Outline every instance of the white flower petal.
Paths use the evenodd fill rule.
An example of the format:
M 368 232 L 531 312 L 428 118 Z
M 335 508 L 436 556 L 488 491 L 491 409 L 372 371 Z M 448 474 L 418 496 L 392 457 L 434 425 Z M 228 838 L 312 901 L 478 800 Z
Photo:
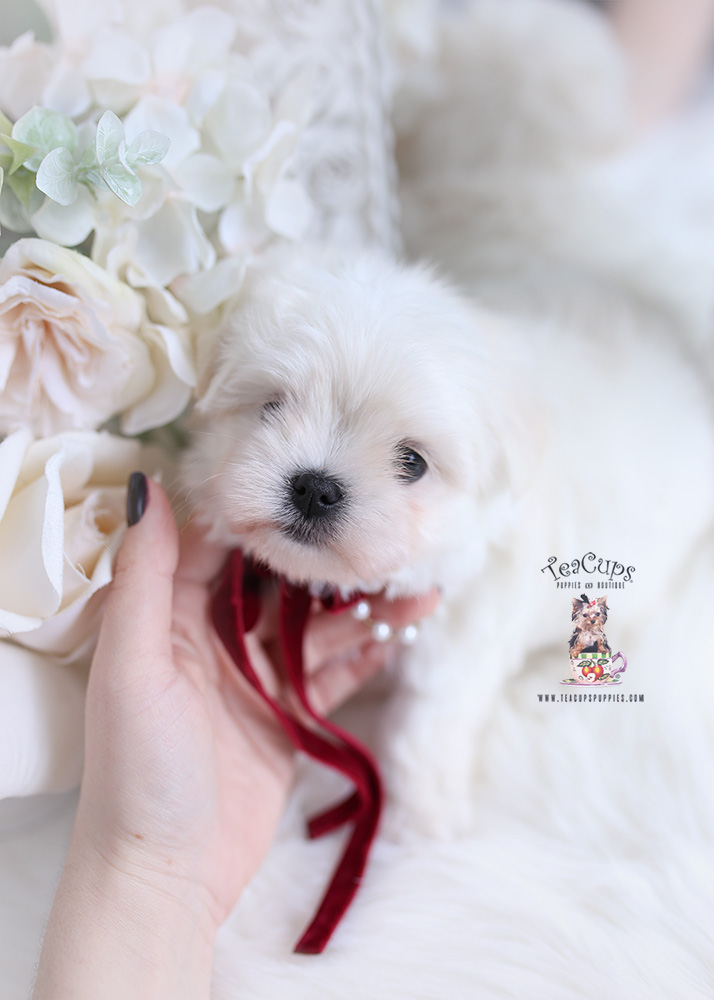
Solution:
M 172 284 L 172 289 L 175 293 L 195 315 L 206 315 L 238 293 L 242 284 L 245 273 L 246 263 L 245 258 L 235 257 L 226 257 L 221 260 L 210 270 L 178 278 Z
M 55 659 L 21 647 L 11 642 L 0 642 L 0 659 L 2 666 L 3 697 L 0 701 L 0 759 L 4 763 L 0 773 L 0 798 L 36 795 L 40 793 L 59 793 L 73 788 L 80 781 L 83 757 L 85 683 L 83 670 L 61 665 Z
M 201 269 L 212 267 L 215 262 L 215 251 L 198 223 L 195 207 L 186 202 L 173 199 L 166 202 L 154 216 L 137 225 L 138 237 L 134 258 L 136 264 L 147 276 L 151 285 L 168 285 L 179 275 L 192 274 Z
M 181 414 L 191 399 L 192 389 L 196 383 L 196 374 L 187 333 L 156 324 L 146 324 L 143 333 L 143 339 L 149 346 L 155 377 L 154 388 L 138 403 L 125 412 L 122 419 L 122 431 L 127 434 L 136 435 L 170 422 Z
M 157 378 L 144 335 L 144 309 L 141 297 L 124 283 L 116 280 L 86 257 L 42 240 L 21 240 L 11 245 L 0 264 L 0 343 L 11 347 L 10 367 L 0 399 L 0 434 L 22 424 L 45 436 L 69 428 L 93 428 L 134 405 L 151 392 Z
M 141 182 L 142 192 L 138 203 L 127 210 L 121 209 L 128 219 L 140 220 L 148 218 L 154 214 L 166 200 L 170 185 L 170 179 L 164 170 L 157 168 L 139 166 L 136 171 Z
M 186 324 L 189 319 L 187 311 L 174 295 L 166 289 L 148 284 L 147 279 L 137 268 L 129 267 L 126 274 L 126 280 L 133 287 L 140 289 L 146 303 L 148 316 L 151 322 L 172 327 L 178 327 Z
M 72 47 L 74 43 L 94 36 L 100 27 L 121 21 L 123 12 L 121 0 L 39 0 L 39 5 L 43 10 L 54 29 L 53 34 Z
M 19 428 L 0 443 L 0 521 L 4 515 L 10 497 L 17 481 L 26 453 L 32 441 L 32 436 L 27 428 Z
M 202 73 L 195 82 L 191 89 L 184 105 L 191 121 L 196 127 L 200 127 L 207 112 L 219 98 L 226 85 L 227 76 L 225 69 L 211 68 Z
M 191 126 L 186 109 L 172 102 L 155 96 L 150 96 L 139 101 L 125 119 L 124 124 L 127 142 L 131 143 L 139 133 L 145 130 L 152 130 L 160 133 L 170 139 L 170 147 L 162 165 L 170 171 L 174 168 L 186 157 L 200 147 L 199 133 Z
M 181 332 L 165 325 L 155 324 L 152 328 L 155 338 L 155 342 L 159 344 L 169 361 L 171 369 L 179 379 L 189 387 L 196 387 L 196 373 L 188 336 L 185 331 Z M 149 333 L 145 332 L 145 340 Z
M 80 245 L 89 235 L 94 227 L 93 201 L 91 193 L 80 184 L 76 201 L 71 206 L 63 206 L 49 199 L 45 200 L 41 208 L 31 216 L 32 226 L 41 238 L 69 247 Z
M 43 89 L 41 102 L 43 106 L 66 115 L 72 118 L 78 117 L 88 110 L 91 104 L 91 94 L 85 78 L 79 70 L 65 59 L 61 58 L 51 73 Z
M 264 141 L 270 130 L 271 120 L 270 106 L 265 95 L 249 83 L 240 79 L 231 79 L 227 85 L 223 93 L 206 115 L 204 120 L 203 127 L 227 162 L 234 167 L 241 165 L 251 152 Z
M 229 202 L 234 187 L 235 175 L 231 169 L 216 157 L 201 153 L 196 153 L 184 160 L 177 169 L 175 175 L 185 195 L 197 208 L 207 212 L 217 211 Z
M 27 32 L 16 39 L 9 48 L 0 49 L 0 107 L 14 122 L 31 108 L 41 103 L 43 90 L 49 77 L 53 59 L 53 55 L 49 46 L 35 42 L 32 32 Z
M 247 205 L 243 202 L 236 201 L 225 209 L 219 218 L 218 231 L 219 240 L 226 252 L 232 255 L 242 255 L 251 253 L 261 248 L 269 239 L 271 234 L 265 222 L 263 213 L 258 205 Z
M 188 385 L 176 377 L 165 358 L 164 363 L 156 369 L 159 380 L 153 392 L 140 403 L 126 411 L 122 419 L 122 433 L 136 435 L 161 426 L 180 416 L 191 400 L 193 392 Z
M 134 106 L 141 93 L 141 87 L 134 84 L 128 84 L 109 79 L 100 79 L 91 81 L 89 86 L 91 97 L 91 103 L 96 107 L 110 109 L 118 115 L 123 116 Z
M 69 433 L 36 441 L 15 435 L 0 444 L 0 479 L 10 498 L 0 516 L 0 629 L 23 646 L 72 660 L 88 652 L 96 636 L 104 594 L 98 593 L 111 579 L 111 564 L 125 526 L 125 500 L 127 476 L 136 468 L 153 474 L 159 467 L 159 455 L 152 449 L 143 448 L 138 441 L 94 433 Z M 25 454 L 18 460 L 21 446 Z
M 60 608 L 62 591 L 64 506 L 59 478 L 59 468 L 62 456 L 59 452 L 50 457 L 44 469 L 44 475 L 16 491 L 8 503 L 0 524 L 0 549 L 4 565 L 8 567 L 22 567 L 22 573 L 0 573 L 0 630 L 10 634 L 16 631 L 27 631 L 35 627 L 34 621 L 52 616 Z
M 215 7 L 206 6 L 197 8 L 157 32 L 153 48 L 153 61 L 156 73 L 159 78 L 166 76 L 184 76 L 189 73 L 194 74 L 211 65 L 223 62 L 233 42 L 236 32 L 236 19 Z
M 277 122 L 265 140 L 246 160 L 243 165 L 243 171 L 246 187 L 246 198 L 251 199 L 256 186 L 265 196 L 279 178 L 297 145 L 298 133 L 294 123 L 282 120 Z
M 17 271 L 48 283 L 59 280 L 64 284 L 75 283 L 90 290 L 95 297 L 112 301 L 106 306 L 113 311 L 116 319 L 123 324 L 138 324 L 140 316 L 137 300 L 132 292 L 109 276 L 102 268 L 82 254 L 55 246 L 50 242 L 39 239 L 24 239 L 11 244 L 0 264 L 0 283 Z
M 110 80 L 133 85 L 139 85 L 148 81 L 151 73 L 151 64 L 148 53 L 127 32 L 117 28 L 104 28 L 93 40 L 92 50 L 82 62 L 81 70 L 89 80 Z
M 165 25 L 173 22 L 183 15 L 185 4 L 182 0 L 129 0 L 122 0 L 121 7 L 122 21 L 131 35 L 143 44 L 148 45 L 158 31 Z

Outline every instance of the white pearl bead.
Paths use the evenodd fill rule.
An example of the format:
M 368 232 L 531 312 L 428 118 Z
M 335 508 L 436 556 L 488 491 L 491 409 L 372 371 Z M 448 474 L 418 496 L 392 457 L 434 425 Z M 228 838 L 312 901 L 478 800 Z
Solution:
M 375 622 L 372 627 L 372 635 L 377 642 L 384 643 L 388 642 L 392 638 L 393 632 L 391 626 L 385 622 Z
M 418 627 L 414 624 L 410 624 L 398 630 L 397 637 L 401 644 L 408 645 L 412 645 L 416 641 L 418 634 Z
M 366 600 L 360 600 L 352 609 L 352 616 L 359 621 L 364 621 L 371 616 L 371 608 L 370 603 Z

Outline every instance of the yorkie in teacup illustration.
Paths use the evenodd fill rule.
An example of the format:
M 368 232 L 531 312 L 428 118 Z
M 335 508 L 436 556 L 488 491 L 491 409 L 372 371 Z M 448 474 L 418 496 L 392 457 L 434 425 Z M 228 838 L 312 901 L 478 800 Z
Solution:
M 621 679 L 618 675 L 624 672 L 627 666 L 627 660 L 622 652 L 618 652 L 613 656 L 604 630 L 608 615 L 607 596 L 590 600 L 584 593 L 572 600 L 572 617 L 574 628 L 569 645 L 571 678 L 561 683 L 592 684 L 619 683 Z M 613 669 L 613 663 L 618 659 L 622 660 L 622 666 Z

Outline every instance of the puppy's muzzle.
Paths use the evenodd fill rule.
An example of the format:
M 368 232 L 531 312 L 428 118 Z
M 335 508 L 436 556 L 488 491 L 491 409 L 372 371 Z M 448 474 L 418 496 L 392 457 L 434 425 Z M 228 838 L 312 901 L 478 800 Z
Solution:
M 290 479 L 288 485 L 288 505 L 291 516 L 291 522 L 285 529 L 295 540 L 307 542 L 319 542 L 328 538 L 333 532 L 345 509 L 345 489 L 334 477 L 321 470 L 307 470 L 299 472 Z

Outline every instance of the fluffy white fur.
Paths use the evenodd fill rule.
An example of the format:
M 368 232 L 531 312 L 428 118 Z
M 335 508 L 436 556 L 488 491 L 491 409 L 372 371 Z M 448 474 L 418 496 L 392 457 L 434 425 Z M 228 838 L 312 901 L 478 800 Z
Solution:
M 542 568 L 552 553 L 566 560 L 589 551 L 636 566 L 636 583 L 619 595 L 614 619 L 619 643 L 633 657 L 654 607 L 665 602 L 672 580 L 707 530 L 714 504 L 714 443 L 706 385 L 686 359 L 686 331 L 700 339 L 688 301 L 676 308 L 677 282 L 654 286 L 651 273 L 635 281 L 630 273 L 650 231 L 620 238 L 626 199 L 601 162 L 609 117 L 590 89 L 617 61 L 598 24 L 556 5 L 525 2 L 502 7 L 487 2 L 473 21 L 446 33 L 443 90 L 422 110 L 416 135 L 402 146 L 410 249 L 422 255 L 437 250 L 439 262 L 488 310 L 469 304 L 420 267 L 404 267 L 371 253 L 356 258 L 303 248 L 270 256 L 249 275 L 235 312 L 206 363 L 205 388 L 185 476 L 191 503 L 219 540 L 240 546 L 280 573 L 310 586 L 409 594 L 440 586 L 442 605 L 414 649 L 403 655 L 383 733 L 392 827 L 445 835 L 472 830 L 483 728 L 504 683 L 535 651 L 564 640 L 571 594 L 559 600 Z M 335 534 L 321 545 L 295 540 L 286 533 L 296 518 L 286 508 L 289 478 L 303 469 L 324 470 L 344 485 L 346 512 Z M 581 88 L 572 89 L 573 55 L 550 39 L 548 63 L 518 64 L 512 58 L 526 39 L 548 38 L 556 17 L 591 42 L 591 70 Z M 395 455 L 404 441 L 426 458 L 429 472 L 415 483 L 400 482 Z M 508 126 L 478 112 L 497 96 Z M 483 54 L 484 94 L 473 65 Z
M 219 540 L 240 546 L 292 580 L 353 590 L 418 593 L 435 584 L 443 589 L 442 605 L 415 648 L 404 654 L 383 750 L 393 802 L 403 806 L 394 826 L 414 825 L 435 835 L 471 829 L 474 800 L 471 791 L 481 751 L 478 737 L 500 687 L 531 653 L 565 635 L 569 600 L 558 600 L 551 581 L 539 571 L 552 553 L 568 558 L 591 550 L 637 567 L 637 583 L 619 595 L 617 631 L 630 656 L 654 604 L 664 601 L 672 578 L 707 529 L 714 500 L 713 446 L 706 394 L 695 372 L 682 363 L 678 338 L 654 310 L 611 288 L 597 310 L 583 287 L 584 309 L 569 305 L 568 316 L 510 325 L 471 307 L 421 269 L 403 268 L 372 254 L 355 259 L 302 251 L 269 260 L 250 279 L 211 365 L 186 471 L 191 503 Z M 297 541 L 284 534 L 287 482 L 302 469 L 325 469 L 345 486 L 347 510 L 339 531 L 324 546 Z M 399 481 L 394 454 L 404 440 L 425 456 L 430 470 L 416 483 Z
M 474 526 L 502 486 L 506 449 L 497 439 L 512 420 L 503 371 L 498 366 L 502 325 L 471 307 L 422 268 L 405 268 L 377 254 L 349 255 L 303 248 L 273 254 L 248 275 L 237 307 L 207 366 L 208 387 L 198 403 L 193 447 L 184 463 L 190 503 L 220 541 L 234 542 L 294 581 L 356 590 L 419 593 L 436 583 L 454 590 L 483 563 L 491 522 Z M 289 478 L 300 470 L 324 470 L 344 485 L 346 511 L 337 531 L 323 545 L 296 541 L 283 531 L 297 519 L 285 509 Z M 430 470 L 418 483 L 406 484 L 399 480 L 398 448 L 406 442 L 425 456 Z

